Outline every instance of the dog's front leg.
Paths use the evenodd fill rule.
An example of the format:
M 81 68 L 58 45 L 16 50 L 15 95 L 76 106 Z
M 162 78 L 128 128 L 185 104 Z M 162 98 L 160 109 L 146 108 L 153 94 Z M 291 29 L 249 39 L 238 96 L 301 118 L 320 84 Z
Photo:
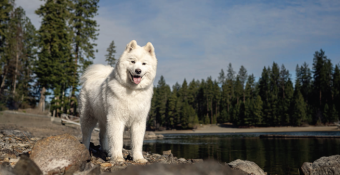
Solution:
M 146 121 L 141 121 L 139 122 L 135 122 L 131 127 L 131 138 L 132 148 L 133 160 L 140 163 L 144 163 L 149 162 L 143 157 L 142 150 L 143 142 L 145 133 L 146 125 Z
M 123 157 L 122 151 L 123 145 L 123 135 L 125 124 L 125 123 L 115 120 L 117 121 L 109 121 L 108 124 L 107 128 L 107 132 L 110 148 L 111 160 L 119 162 L 124 162 L 125 160 Z

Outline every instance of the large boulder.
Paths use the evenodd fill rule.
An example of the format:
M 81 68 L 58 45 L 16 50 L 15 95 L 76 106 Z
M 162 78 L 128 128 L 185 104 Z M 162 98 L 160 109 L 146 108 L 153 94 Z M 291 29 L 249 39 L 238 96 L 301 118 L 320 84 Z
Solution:
M 255 163 L 250 161 L 237 159 L 227 164 L 233 168 L 238 169 L 239 169 L 249 174 L 260 175 L 266 175 L 266 173 Z
M 312 163 L 308 162 L 303 163 L 302 167 L 301 168 L 301 173 L 305 175 L 336 175 L 340 174 L 340 155 L 335 155 L 327 157 L 322 157 L 316 160 Z
M 91 159 L 89 152 L 84 145 L 79 142 L 74 136 L 67 134 L 62 134 L 64 135 L 53 136 L 43 139 L 37 142 L 33 147 L 32 152 L 30 157 L 40 168 L 44 174 L 50 174 L 59 173 L 72 174 L 76 171 L 80 170 L 86 164 L 87 160 Z

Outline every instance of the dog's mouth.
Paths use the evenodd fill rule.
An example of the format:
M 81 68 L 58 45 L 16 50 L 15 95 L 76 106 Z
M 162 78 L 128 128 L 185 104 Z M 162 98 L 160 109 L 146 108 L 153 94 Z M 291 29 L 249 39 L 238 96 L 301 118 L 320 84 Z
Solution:
M 142 76 L 134 75 L 133 75 L 129 72 L 130 73 L 130 77 L 131 81 L 138 85 L 141 81 L 142 80 Z

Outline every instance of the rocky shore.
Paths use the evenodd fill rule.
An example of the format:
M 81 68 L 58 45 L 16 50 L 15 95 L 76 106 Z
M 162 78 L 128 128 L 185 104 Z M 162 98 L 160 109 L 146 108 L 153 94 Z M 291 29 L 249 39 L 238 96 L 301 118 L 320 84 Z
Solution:
M 228 164 L 214 161 L 204 161 L 201 159 L 188 159 L 175 157 L 170 150 L 164 151 L 162 155 L 149 152 L 143 152 L 144 156 L 149 162 L 144 164 L 133 162 L 130 150 L 123 150 L 123 154 L 126 162 L 114 162 L 105 153 L 100 150 L 100 146 L 91 143 L 89 152 L 82 143 L 81 144 L 77 138 L 71 135 L 67 134 L 60 135 L 43 138 L 35 137 L 28 132 L 17 130 L 0 130 L 0 174 L 12 174 L 16 175 L 27 174 L 46 174 L 50 175 L 55 174 L 121 174 L 162 174 L 167 172 L 171 174 L 208 174 L 212 172 L 216 174 L 233 174 L 237 175 L 254 174 L 266 174 L 253 162 L 238 160 L 232 162 Z
M 82 143 L 81 144 L 77 138 L 69 134 L 65 134 L 47 137 L 35 137 L 29 132 L 18 130 L 0 130 L 0 175 L 43 174 L 51 175 L 74 174 L 82 175 L 103 174 L 143 174 L 147 175 L 156 174 L 214 174 L 218 175 L 221 174 L 244 175 L 248 174 L 255 175 L 263 175 L 267 174 L 256 164 L 250 161 L 237 159 L 229 163 L 222 163 L 211 160 L 205 161 L 201 159 L 191 159 L 179 158 L 172 154 L 171 150 L 167 150 L 160 154 L 148 152 L 143 152 L 144 157 L 149 161 L 143 164 L 134 162 L 130 150 L 123 150 L 123 155 L 126 162 L 115 162 L 111 160 L 106 153 L 101 151 L 100 146 L 91 143 L 89 152 Z M 317 175 L 325 175 L 340 174 L 340 154 L 328 157 L 323 157 L 317 160 L 312 163 L 308 162 L 303 163 L 299 171 L 300 174 Z M 146 137 L 151 138 L 163 137 L 148 133 Z

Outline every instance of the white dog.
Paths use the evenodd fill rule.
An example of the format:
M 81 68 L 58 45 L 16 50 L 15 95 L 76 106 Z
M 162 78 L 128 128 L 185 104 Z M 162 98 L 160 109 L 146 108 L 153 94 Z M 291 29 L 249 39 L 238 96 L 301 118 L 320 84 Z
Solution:
M 132 148 L 132 155 L 134 161 L 143 163 L 148 161 L 142 156 L 142 149 L 147 117 L 150 108 L 153 91 L 153 83 L 156 73 L 157 61 L 153 46 L 149 41 L 144 47 L 140 47 L 134 39 L 127 45 L 125 50 L 113 69 L 112 67 L 103 65 L 93 65 L 88 68 L 81 78 L 82 88 L 79 97 L 79 108 L 81 120 L 81 128 L 83 136 L 82 141 L 88 149 L 89 147 L 92 132 L 98 121 L 100 129 L 100 143 L 102 148 L 111 155 L 111 159 L 115 161 L 125 161 L 122 154 L 123 142 L 123 134 L 125 126 L 130 127 Z

